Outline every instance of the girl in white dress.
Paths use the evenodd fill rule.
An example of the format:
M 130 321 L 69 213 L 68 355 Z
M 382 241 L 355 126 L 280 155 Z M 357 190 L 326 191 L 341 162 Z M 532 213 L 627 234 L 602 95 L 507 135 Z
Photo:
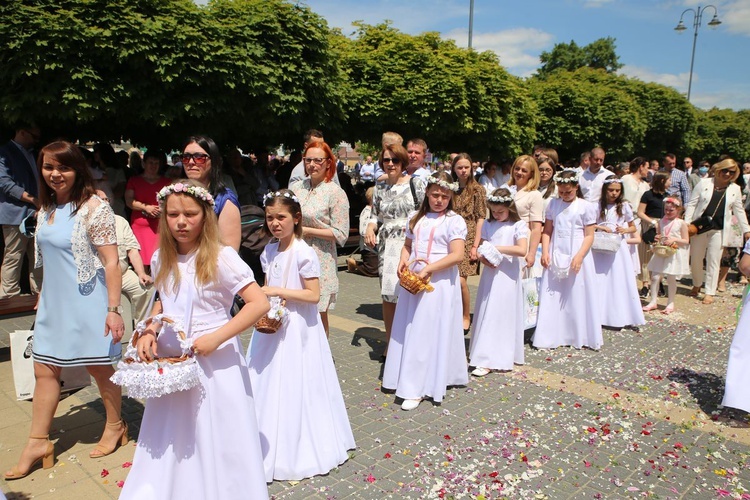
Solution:
M 220 243 L 218 224 L 210 194 L 198 181 L 184 180 L 163 188 L 157 196 L 161 210 L 159 249 L 154 253 L 151 263 L 160 300 L 155 303 L 152 314 L 160 313 L 186 324 L 186 329 L 192 339 L 192 349 L 201 370 L 200 384 L 192 389 L 147 399 L 133 464 L 121 493 L 120 499 L 142 500 L 176 498 L 226 499 L 267 498 L 268 494 L 249 373 L 242 354 L 238 334 L 252 325 L 269 310 L 268 300 L 254 280 L 252 272 L 233 249 Z M 182 352 L 176 335 L 172 329 L 160 335 L 150 326 L 137 342 L 138 355 L 150 361 L 154 356 L 179 356 Z M 231 318 L 230 309 L 237 293 L 246 303 L 235 316 Z
M 415 295 L 400 290 L 382 382 L 384 389 L 396 390 L 396 396 L 403 399 L 402 409 L 407 411 L 417 408 L 423 397 L 430 397 L 436 402 L 441 402 L 448 386 L 468 384 L 468 375 L 462 326 L 462 306 L 458 267 L 463 258 L 467 227 L 464 219 L 452 211 L 452 196 L 458 189 L 458 183 L 454 183 L 449 173 L 442 171 L 428 177 L 426 195 L 419 210 L 409 221 L 406 239 L 399 262 L 399 275 L 413 259 L 425 259 L 427 263 L 417 261 L 411 269 L 421 277 L 431 277 L 432 292 L 423 291 Z
M 493 245 L 503 258 L 498 265 L 494 265 L 484 256 L 480 256 L 480 260 L 484 265 L 477 293 L 470 348 L 470 366 L 475 366 L 472 375 L 479 377 L 485 376 L 492 370 L 511 370 L 514 364 L 524 364 L 524 339 L 523 296 L 520 259 L 526 255 L 529 231 L 527 223 L 521 220 L 516 210 L 513 195 L 509 190 L 502 188 L 494 191 L 486 200 L 491 214 L 482 227 L 479 247 L 483 249 L 486 242 Z
M 266 224 L 264 228 L 276 241 L 268 244 L 261 255 L 261 263 L 266 274 L 266 284 L 262 289 L 267 296 L 284 299 L 288 314 L 279 330 L 273 334 L 254 332 L 247 354 L 247 359 L 255 400 L 267 481 L 278 480 L 297 480 L 328 472 L 348 459 L 348 450 L 356 447 L 330 349 L 318 311 L 320 266 L 315 250 L 302 239 L 302 210 L 298 200 L 292 191 L 285 189 L 265 195 Z
M 544 270 L 539 297 L 540 304 L 536 329 L 532 341 L 535 348 L 554 348 L 565 345 L 577 348 L 587 347 L 598 350 L 603 344 L 598 290 L 593 259 L 589 251 L 593 242 L 598 206 L 582 198 L 578 184 L 579 172 L 575 169 L 566 169 L 555 176 L 559 198 L 553 199 L 548 206 L 542 240 L 542 263 Z
M 645 323 L 633 267 L 633 261 L 629 246 L 624 238 L 632 235 L 636 230 L 632 209 L 623 198 L 622 183 L 619 178 L 613 177 L 605 180 L 601 191 L 599 218 L 595 230 L 611 234 L 616 234 L 620 244 L 618 251 L 614 253 L 592 251 L 599 292 L 602 324 L 614 328 L 622 328 L 626 326 L 641 325 Z
M 721 406 L 737 408 L 750 413 L 750 391 L 746 390 L 750 382 L 750 304 L 750 294 L 747 294 L 744 299 L 742 310 L 729 351 L 729 357 L 726 378 L 725 391 Z M 745 244 L 739 265 L 740 271 L 746 276 L 750 275 L 750 240 Z
M 652 311 L 657 309 L 657 294 L 662 275 L 666 275 L 668 288 L 667 293 L 668 298 L 667 305 L 661 313 L 669 314 L 675 311 L 674 301 L 677 287 L 677 279 L 690 274 L 689 257 L 689 242 L 688 225 L 683 219 L 679 218 L 681 212 L 682 204 L 678 198 L 669 197 L 664 200 L 664 215 L 657 224 L 656 244 L 676 248 L 676 252 L 670 256 L 661 256 L 654 254 L 648 264 L 648 268 L 651 273 L 651 301 L 643 307 L 643 311 Z

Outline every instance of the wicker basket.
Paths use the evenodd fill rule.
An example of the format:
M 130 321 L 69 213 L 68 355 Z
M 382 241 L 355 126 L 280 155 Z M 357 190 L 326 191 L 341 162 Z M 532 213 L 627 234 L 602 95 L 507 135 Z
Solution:
M 254 326 L 257 331 L 261 333 L 268 334 L 272 334 L 277 332 L 283 323 L 282 319 L 271 318 L 266 314 L 261 317 Z M 284 298 L 281 302 L 281 306 L 284 307 L 286 302 Z
M 417 262 L 421 261 L 427 263 L 426 259 L 414 259 L 408 263 L 406 267 L 402 272 L 399 278 L 400 285 L 407 291 L 412 294 L 416 294 L 423 291 L 430 292 L 435 289 L 429 284 L 430 278 L 421 278 L 411 270 L 411 266 Z
M 195 358 L 192 354 L 191 343 L 179 323 L 160 314 L 139 324 L 127 348 L 123 359 L 117 364 L 117 371 L 109 378 L 113 383 L 126 388 L 130 397 L 141 399 L 156 398 L 176 392 L 189 390 L 200 384 L 201 370 Z M 169 324 L 179 338 L 183 356 L 175 356 L 159 357 L 149 361 L 142 359 L 137 352 L 137 343 L 148 325 L 153 324 Z
M 676 253 L 677 249 L 676 247 L 664 245 L 652 245 L 652 249 L 655 255 L 661 257 L 666 258 L 670 257 Z
M 168 363 L 173 364 L 182 362 L 187 360 L 191 356 L 190 352 L 181 356 L 163 357 L 156 357 L 151 361 L 142 360 L 138 358 L 134 358 L 132 351 L 128 350 L 123 361 L 125 364 L 138 363 Z M 135 349 L 136 345 L 142 334 L 140 330 L 136 329 L 133 333 L 131 341 L 132 348 Z M 160 323 L 167 323 L 171 325 L 175 324 L 174 320 L 167 317 L 162 317 L 157 321 Z M 178 328 L 177 333 L 182 340 L 185 340 L 186 336 L 184 331 Z M 154 318 L 147 318 L 144 323 L 147 328 L 152 322 Z

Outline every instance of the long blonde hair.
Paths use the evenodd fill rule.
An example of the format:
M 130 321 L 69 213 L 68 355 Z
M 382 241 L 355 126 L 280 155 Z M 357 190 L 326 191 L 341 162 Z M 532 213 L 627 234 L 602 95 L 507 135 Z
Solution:
M 178 258 L 177 243 L 168 226 L 166 205 L 170 197 L 175 196 L 190 197 L 201 207 L 203 214 L 203 226 L 200 233 L 196 250 L 196 285 L 205 285 L 216 280 L 218 268 L 218 258 L 222 245 L 218 225 L 218 220 L 213 208 L 208 202 L 192 196 L 183 192 L 170 194 L 165 198 L 160 217 L 159 232 L 159 268 L 155 280 L 156 289 L 165 290 L 171 284 L 173 292 L 177 293 L 181 278 L 178 266 Z M 201 182 L 189 179 L 183 179 L 173 182 L 191 186 L 206 188 Z
M 511 186 L 517 185 L 515 178 L 515 168 L 525 163 L 530 170 L 531 176 L 523 190 L 526 191 L 534 191 L 538 189 L 541 180 L 538 166 L 536 160 L 532 157 L 528 155 L 522 155 L 517 158 L 513 164 L 511 171 L 511 180 L 507 183 Z

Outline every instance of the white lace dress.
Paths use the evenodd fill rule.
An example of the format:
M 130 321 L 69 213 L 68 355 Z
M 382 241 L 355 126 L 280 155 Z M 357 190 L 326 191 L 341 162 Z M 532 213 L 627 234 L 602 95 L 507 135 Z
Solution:
M 72 203 L 57 206 L 52 212 L 41 210 L 38 217 L 36 237 L 37 267 L 44 265 L 45 276 L 36 317 L 33 345 L 34 361 L 57 366 L 110 365 L 122 356 L 120 343 L 113 344 L 112 337 L 103 335 L 107 313 L 108 299 L 103 268 L 95 247 L 116 244 L 115 221 L 111 207 L 94 196 L 74 216 Z
M 250 378 L 238 337 L 233 337 L 208 356 L 196 356 L 202 372 L 200 385 L 192 389 L 147 400 L 132 466 L 119 499 L 150 500 L 199 498 L 207 500 L 244 499 L 266 499 L 268 495 Z M 182 320 L 187 310 L 187 297 L 192 296 L 191 336 L 197 337 L 214 331 L 231 319 L 229 311 L 236 293 L 254 281 L 253 273 L 232 248 L 223 247 L 219 256 L 217 281 L 203 287 L 195 288 L 195 254 L 179 256 L 178 267 L 182 278 L 177 294 L 168 286 L 159 290 L 165 316 Z M 160 356 L 180 355 L 179 345 L 175 336 L 159 335 L 158 352 Z M 158 249 L 152 259 L 152 270 L 155 276 L 159 266 Z M 187 287 L 193 287 L 192 292 L 187 292 Z

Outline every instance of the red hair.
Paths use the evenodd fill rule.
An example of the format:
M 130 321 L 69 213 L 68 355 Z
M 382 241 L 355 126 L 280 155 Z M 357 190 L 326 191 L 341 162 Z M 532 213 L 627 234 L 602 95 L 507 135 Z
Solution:
M 330 182 L 336 174 L 336 163 L 334 160 L 334 156 L 332 151 L 328 144 L 322 141 L 315 140 L 308 144 L 303 153 L 303 162 L 306 154 L 309 149 L 314 148 L 322 149 L 325 153 L 328 163 L 326 170 L 325 179 L 324 177 L 325 182 Z

